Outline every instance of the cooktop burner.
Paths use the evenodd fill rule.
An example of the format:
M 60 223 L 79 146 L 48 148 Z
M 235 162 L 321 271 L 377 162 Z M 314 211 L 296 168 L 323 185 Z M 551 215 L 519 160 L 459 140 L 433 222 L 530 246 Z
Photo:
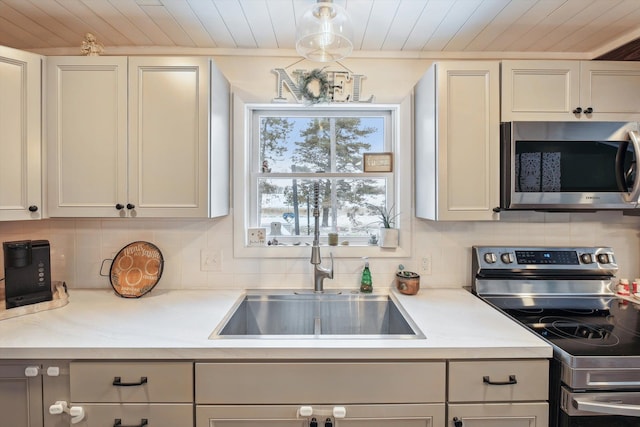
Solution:
M 608 308 L 588 310 L 562 309 L 504 309 L 503 311 L 559 348 L 572 356 L 635 356 L 640 354 L 640 305 L 613 299 L 609 303 Z

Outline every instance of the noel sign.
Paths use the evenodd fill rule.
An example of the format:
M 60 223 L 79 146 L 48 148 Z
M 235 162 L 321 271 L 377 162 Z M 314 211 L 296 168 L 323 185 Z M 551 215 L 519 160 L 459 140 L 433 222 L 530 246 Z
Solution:
M 366 76 L 345 71 L 324 71 L 324 69 L 315 69 L 310 71 L 294 70 L 291 77 L 283 67 L 272 70 L 277 76 L 277 95 L 272 101 L 277 102 L 288 102 L 282 93 L 285 86 L 297 102 L 317 103 L 326 102 L 338 102 L 369 103 L 373 102 L 373 95 L 366 99 L 362 99 L 361 94 L 362 81 Z

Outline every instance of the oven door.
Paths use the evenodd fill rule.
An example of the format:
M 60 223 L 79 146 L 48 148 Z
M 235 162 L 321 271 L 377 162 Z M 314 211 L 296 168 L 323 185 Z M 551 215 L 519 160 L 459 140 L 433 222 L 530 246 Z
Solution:
M 559 427 L 599 427 L 603 426 L 612 427 L 637 427 L 640 423 L 640 392 L 573 392 L 563 386 L 562 390 Z
M 636 160 L 640 152 L 637 123 L 615 122 L 586 122 L 576 123 L 554 122 L 515 122 L 502 124 L 502 197 L 501 204 L 505 209 L 574 210 L 631 209 L 637 207 L 640 196 L 640 179 L 636 178 Z

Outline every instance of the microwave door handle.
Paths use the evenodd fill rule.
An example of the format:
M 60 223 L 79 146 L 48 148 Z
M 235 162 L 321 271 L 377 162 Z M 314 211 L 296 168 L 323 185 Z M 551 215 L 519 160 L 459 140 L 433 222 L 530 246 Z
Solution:
M 629 141 L 622 141 L 619 145 L 616 153 L 615 162 L 615 172 L 616 184 L 619 191 L 627 193 L 629 190 L 627 183 L 628 172 L 629 173 L 633 172 L 631 167 L 628 171 L 624 169 L 626 156 L 629 144 Z
M 573 396 L 573 405 L 577 410 L 595 412 L 610 415 L 620 415 L 625 416 L 640 417 L 640 405 L 633 405 L 620 403 L 596 401 L 589 398 L 582 398 Z
M 638 203 L 640 196 L 640 176 L 636 176 L 636 178 L 631 189 L 628 193 L 623 193 L 624 198 L 626 202 Z M 630 140 L 633 145 L 634 151 L 636 155 L 636 160 L 640 153 L 640 136 L 637 131 L 630 131 L 629 134 Z

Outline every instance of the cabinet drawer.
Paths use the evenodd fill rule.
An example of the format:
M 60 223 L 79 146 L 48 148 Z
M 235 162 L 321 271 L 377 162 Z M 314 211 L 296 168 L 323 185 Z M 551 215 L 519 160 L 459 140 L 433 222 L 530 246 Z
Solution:
M 518 360 L 510 361 L 459 361 L 449 363 L 449 401 L 453 402 L 518 401 L 548 400 L 548 388 L 549 368 L 547 360 Z
M 119 419 L 122 426 L 139 426 L 146 425 L 156 427 L 192 426 L 194 422 L 193 417 L 193 406 L 188 404 L 85 404 L 80 404 L 83 408 L 85 412 L 85 417 L 81 422 L 73 425 L 80 427 L 111 427 L 117 425 Z M 147 424 L 144 424 L 144 420 L 147 420 Z
M 147 362 L 143 363 L 133 362 L 71 362 L 70 367 L 70 388 L 71 400 L 75 402 L 125 402 L 129 403 L 146 402 L 193 402 L 193 364 L 189 362 Z
M 445 362 L 347 363 L 339 363 L 197 363 L 195 368 L 196 376 L 196 403 L 205 404 L 236 404 L 240 402 L 247 404 L 292 404 L 311 403 L 315 404 L 380 403 L 420 403 L 445 402 Z

